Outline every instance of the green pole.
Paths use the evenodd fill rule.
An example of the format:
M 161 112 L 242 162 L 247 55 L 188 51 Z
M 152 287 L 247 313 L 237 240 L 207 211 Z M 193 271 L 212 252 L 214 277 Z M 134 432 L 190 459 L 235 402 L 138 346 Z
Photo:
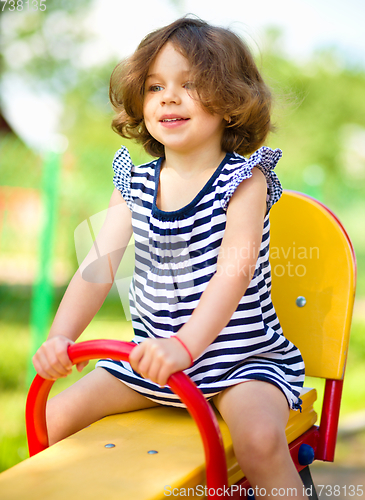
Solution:
M 60 165 L 60 154 L 53 152 L 48 152 L 44 155 L 43 168 L 43 176 L 41 190 L 43 213 L 43 224 L 41 229 L 39 251 L 38 275 L 33 287 L 30 317 L 30 328 L 31 334 L 30 355 L 28 367 L 27 381 L 29 387 L 36 373 L 32 363 L 32 358 L 35 352 L 46 339 L 51 320 L 51 316 L 54 292 L 52 281 L 52 258 L 55 235 L 57 212 L 58 184 Z

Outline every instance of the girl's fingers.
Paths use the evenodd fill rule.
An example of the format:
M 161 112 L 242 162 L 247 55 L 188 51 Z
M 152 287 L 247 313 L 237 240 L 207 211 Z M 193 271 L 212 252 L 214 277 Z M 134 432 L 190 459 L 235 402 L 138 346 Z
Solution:
M 61 377 L 65 377 L 72 372 L 72 363 L 67 353 L 68 346 L 73 343 L 71 340 L 65 337 L 59 336 L 60 337 L 55 337 L 45 342 L 38 350 L 34 356 L 33 359 L 34 366 L 38 374 L 44 378 L 49 379 L 56 379 Z
M 170 369 L 169 370 L 166 366 L 162 366 L 158 374 L 156 381 L 161 387 L 164 387 L 166 385 L 169 378 L 172 373 Z
M 37 358 L 33 357 L 33 363 L 36 370 L 39 375 L 45 379 L 54 380 L 58 378 L 66 376 L 66 375 L 58 370 L 54 367 L 50 365 L 46 357 L 42 354 L 38 354 Z
M 156 378 L 159 371 L 161 362 L 159 359 L 158 349 L 155 342 L 148 339 L 134 348 L 131 354 L 130 353 L 129 361 L 133 369 L 139 373 L 145 378 L 156 382 Z
M 150 379 L 151 370 L 153 370 L 152 374 L 153 373 L 154 373 L 156 369 L 157 368 L 152 366 L 156 363 L 156 361 L 154 349 L 151 349 L 151 346 L 147 345 L 143 350 L 143 353 L 139 360 L 138 365 L 136 369 L 144 378 Z
M 77 370 L 80 372 L 88 365 L 89 361 L 88 360 L 77 364 L 76 365 Z
M 147 378 L 153 382 L 159 384 L 159 380 L 161 379 L 161 370 L 163 369 L 164 365 L 160 358 L 156 357 L 152 359 L 147 371 L 143 371 L 145 379 L 146 378 Z
M 55 374 L 56 378 L 61 377 L 65 377 L 72 372 L 72 363 L 69 358 L 65 359 L 64 355 L 60 360 L 58 353 L 50 352 L 46 352 L 46 356 L 48 365 L 48 372 L 54 374 Z
M 129 361 L 131 365 L 131 366 L 135 371 L 139 372 L 139 364 L 144 355 L 144 349 L 145 351 L 143 344 L 145 343 L 141 343 L 134 348 L 129 356 Z
M 56 344 L 55 354 L 57 359 L 56 364 L 57 362 L 57 367 L 61 367 L 68 371 L 73 369 L 72 368 L 72 363 L 68 355 L 67 350 L 68 346 L 71 345 L 71 341 L 70 343 L 65 343 L 57 345 Z
M 133 349 L 129 359 L 132 368 L 146 378 L 162 386 L 166 385 L 167 381 L 171 374 L 184 369 L 190 366 L 190 357 L 179 343 L 170 339 L 148 339 Z

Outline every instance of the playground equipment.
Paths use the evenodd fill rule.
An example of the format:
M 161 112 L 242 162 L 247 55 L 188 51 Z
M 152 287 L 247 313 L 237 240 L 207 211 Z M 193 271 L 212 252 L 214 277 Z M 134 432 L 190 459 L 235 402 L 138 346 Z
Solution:
M 46 399 L 52 383 L 36 376 L 28 396 L 27 411 L 28 442 L 32 457 L 0 475 L 0 496 L 1 500 L 38 499 L 75 499 L 83 496 L 89 499 L 121 499 L 154 500 L 180 496 L 217 498 L 248 498 L 249 485 L 235 458 L 228 429 L 220 417 L 214 413 L 199 392 L 182 372 L 170 377 L 169 384 L 186 404 L 202 435 L 205 453 L 195 424 L 185 409 L 161 407 L 107 417 L 48 449 L 44 415 Z M 303 194 L 286 191 L 271 212 L 271 256 L 273 301 L 286 336 L 300 348 L 306 362 L 306 375 L 325 379 L 325 390 L 319 426 L 315 425 L 317 416 L 313 408 L 317 395 L 315 389 L 305 388 L 302 393 L 303 406 L 302 413 L 291 411 L 286 431 L 287 440 L 293 461 L 311 498 L 317 498 L 308 467 L 314 460 L 333 461 L 334 457 L 342 388 L 348 347 L 355 288 L 356 268 L 354 251 L 346 231 L 333 213 L 322 204 Z M 69 351 L 74 363 L 93 357 L 111 357 L 127 360 L 132 345 L 121 342 L 97 341 L 75 344 Z

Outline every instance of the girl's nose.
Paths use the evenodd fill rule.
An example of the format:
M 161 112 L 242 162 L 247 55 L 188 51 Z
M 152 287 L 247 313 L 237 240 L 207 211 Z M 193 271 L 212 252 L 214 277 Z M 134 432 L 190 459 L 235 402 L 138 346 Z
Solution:
M 170 86 L 172 87 L 166 87 L 164 91 L 161 94 L 161 103 L 162 105 L 167 104 L 180 104 L 181 102 L 181 97 L 179 93 L 175 88 L 176 87 Z

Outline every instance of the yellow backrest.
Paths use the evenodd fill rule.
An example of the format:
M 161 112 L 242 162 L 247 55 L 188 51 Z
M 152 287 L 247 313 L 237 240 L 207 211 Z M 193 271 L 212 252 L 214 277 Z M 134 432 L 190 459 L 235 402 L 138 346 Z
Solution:
M 306 375 L 332 379 L 343 379 L 347 354 L 355 290 L 356 272 L 356 261 L 351 243 L 344 229 L 333 213 L 320 203 L 306 195 L 285 190 L 282 197 L 270 212 L 271 233 L 270 258 L 272 277 L 272 299 L 285 335 L 301 350 L 306 366 Z

